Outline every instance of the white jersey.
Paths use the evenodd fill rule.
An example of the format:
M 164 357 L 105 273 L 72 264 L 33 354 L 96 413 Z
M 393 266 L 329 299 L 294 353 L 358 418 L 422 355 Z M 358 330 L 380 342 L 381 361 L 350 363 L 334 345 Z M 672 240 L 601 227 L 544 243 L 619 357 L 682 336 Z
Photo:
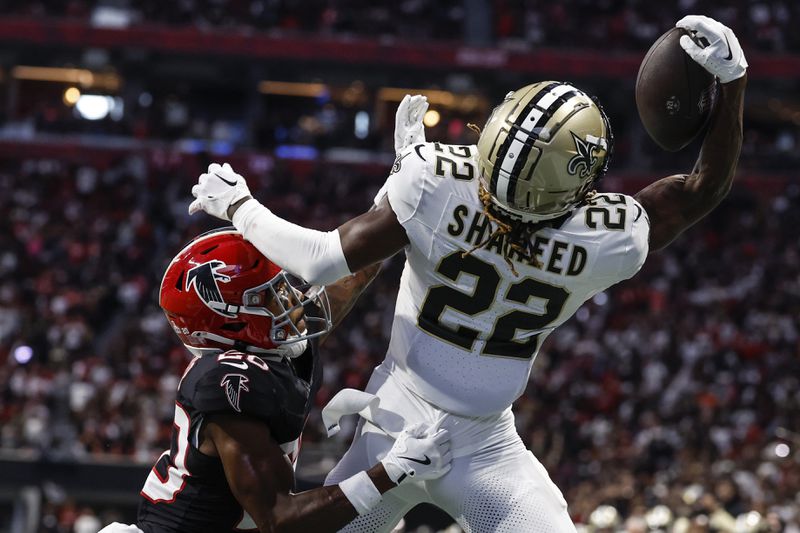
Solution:
M 406 249 L 406 261 L 400 283 L 387 359 L 401 383 L 429 402 L 449 412 L 469 416 L 482 416 L 504 410 L 524 391 L 535 356 L 547 335 L 571 316 L 588 299 L 617 282 L 631 277 L 640 269 L 648 253 L 649 220 L 642 207 L 629 195 L 603 193 L 575 209 L 560 225 L 539 230 L 532 239 L 537 265 L 516 259 L 513 263 L 518 275 L 513 273 L 502 253 L 505 238 L 495 238 L 485 246 L 464 254 L 493 234 L 493 224 L 485 215 L 478 194 L 477 147 L 426 143 L 407 148 L 398 158 L 386 183 L 376 198 L 376 204 L 385 193 L 410 242 Z

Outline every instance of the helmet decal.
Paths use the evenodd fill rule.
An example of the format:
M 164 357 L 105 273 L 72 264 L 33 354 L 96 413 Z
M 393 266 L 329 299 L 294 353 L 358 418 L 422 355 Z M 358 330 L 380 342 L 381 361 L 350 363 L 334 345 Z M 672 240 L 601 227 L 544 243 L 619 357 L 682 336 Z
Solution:
M 576 155 L 568 161 L 567 172 L 572 175 L 577 175 L 582 179 L 588 178 L 591 174 L 597 162 L 597 157 L 594 153 L 600 149 L 605 149 L 606 144 L 605 139 L 589 136 L 584 140 L 577 136 L 574 132 L 570 131 L 577 151 Z
M 198 296 L 212 311 L 228 318 L 235 318 L 237 315 L 238 307 L 234 306 L 229 306 L 223 299 L 217 282 L 220 281 L 224 283 L 230 282 L 231 278 L 217 271 L 228 266 L 224 262 L 217 260 L 213 260 L 208 262 L 197 265 L 187 271 L 185 289 L 188 292 L 193 285 Z
M 249 392 L 247 385 L 249 378 L 241 374 L 227 374 L 221 379 L 220 386 L 224 388 L 228 401 L 235 411 L 241 412 L 240 405 L 240 400 L 242 391 Z
M 248 353 L 273 354 L 290 357 L 302 354 L 307 345 L 305 341 L 325 334 L 332 326 L 329 303 L 324 289 L 312 293 L 303 292 L 304 282 L 289 276 L 234 230 L 222 230 L 200 236 L 184 247 L 169 264 L 163 276 L 159 293 L 159 302 L 173 330 L 184 345 L 196 355 L 235 347 Z
M 496 108 L 482 130 L 477 144 L 481 186 L 489 195 L 488 200 L 504 214 L 512 219 L 536 223 L 556 218 L 575 208 L 592 186 L 605 172 L 613 141 L 607 118 L 593 98 L 571 84 L 554 81 L 542 81 L 518 89 Z

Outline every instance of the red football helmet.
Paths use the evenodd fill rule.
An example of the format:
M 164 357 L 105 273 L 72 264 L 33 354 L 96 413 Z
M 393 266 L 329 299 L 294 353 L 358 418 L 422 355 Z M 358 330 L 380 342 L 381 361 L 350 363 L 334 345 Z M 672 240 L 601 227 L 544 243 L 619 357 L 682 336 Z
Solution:
M 210 351 L 236 349 L 242 352 L 276 354 L 293 356 L 302 353 L 298 342 L 324 334 L 331 329 L 330 311 L 324 289 L 311 296 L 300 292 L 300 283 L 265 257 L 233 228 L 224 228 L 200 235 L 176 255 L 167 268 L 160 287 L 160 304 L 172 328 L 187 348 L 197 355 Z

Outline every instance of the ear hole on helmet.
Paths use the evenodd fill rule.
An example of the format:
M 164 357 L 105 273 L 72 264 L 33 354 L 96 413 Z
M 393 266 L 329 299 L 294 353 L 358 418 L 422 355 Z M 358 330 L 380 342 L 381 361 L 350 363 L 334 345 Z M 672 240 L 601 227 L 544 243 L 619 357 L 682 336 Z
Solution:
M 251 267 L 251 269 L 256 269 L 260 262 L 260 258 L 257 258 Z
M 231 323 L 228 323 L 221 325 L 219 329 L 234 332 L 239 332 L 248 325 L 244 322 L 235 322 Z
M 215 245 L 207 249 L 200 251 L 200 253 L 201 255 L 205 255 L 216 249 L 219 245 Z
M 181 272 L 176 282 L 175 288 L 179 291 L 183 291 L 183 283 L 185 271 L 186 270 L 182 271 Z

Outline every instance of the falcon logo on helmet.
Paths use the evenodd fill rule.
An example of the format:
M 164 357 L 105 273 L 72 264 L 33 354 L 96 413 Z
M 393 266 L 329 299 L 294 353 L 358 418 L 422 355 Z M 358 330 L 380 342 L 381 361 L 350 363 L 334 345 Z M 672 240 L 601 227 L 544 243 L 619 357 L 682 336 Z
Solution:
M 222 379 L 219 385 L 225 389 L 226 396 L 231 406 L 237 412 L 241 412 L 240 405 L 240 400 L 242 391 L 249 392 L 247 385 L 250 379 L 241 374 L 226 374 Z
M 235 318 L 238 313 L 238 306 L 233 306 L 228 304 L 224 301 L 217 283 L 219 281 L 226 283 L 230 282 L 230 276 L 220 273 L 219 270 L 228 266 L 223 262 L 218 260 L 214 260 L 200 264 L 187 271 L 185 289 L 188 292 L 193 285 L 198 296 L 204 303 L 208 307 L 216 313 L 229 318 Z
M 234 348 L 252 353 L 270 353 L 290 357 L 303 354 L 307 344 L 303 341 L 324 335 L 332 326 L 329 303 L 324 288 L 309 294 L 302 293 L 303 282 L 288 275 L 233 229 L 221 228 L 195 238 L 176 255 L 167 268 L 162 279 L 159 296 L 159 303 L 182 343 L 195 355 Z

